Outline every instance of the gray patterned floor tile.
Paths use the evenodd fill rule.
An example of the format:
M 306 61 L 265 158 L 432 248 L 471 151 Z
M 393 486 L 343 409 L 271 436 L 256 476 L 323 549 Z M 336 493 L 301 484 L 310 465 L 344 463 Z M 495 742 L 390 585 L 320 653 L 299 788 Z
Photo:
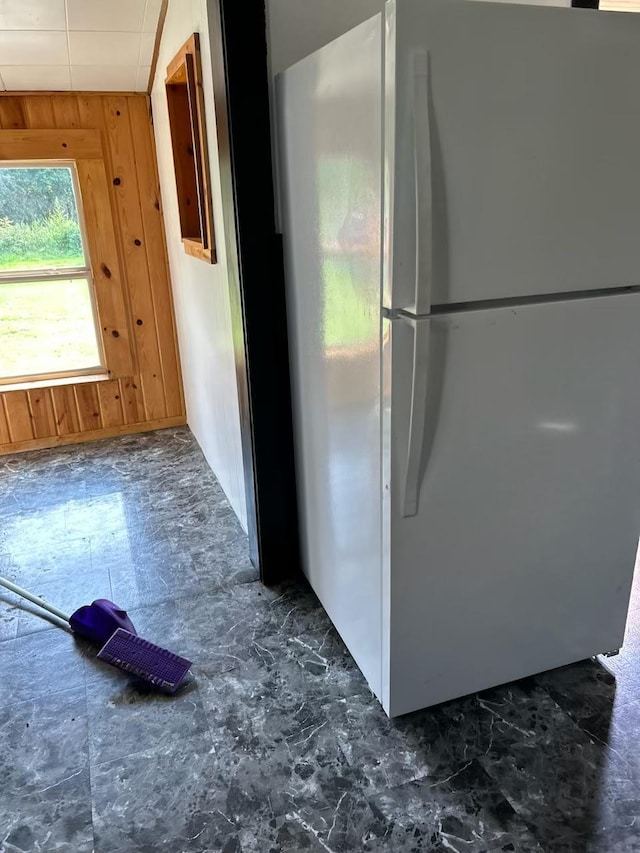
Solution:
M 636 589 L 627 638 L 620 657 L 581 663 L 390 721 L 385 716 L 313 593 L 301 582 L 266 590 L 249 560 L 246 536 L 187 428 L 183 428 L 0 459 L 0 571 L 68 609 L 109 594 L 129 612 L 140 635 L 192 659 L 195 683 L 175 698 L 157 695 L 122 671 L 96 660 L 96 648 L 24 612 L 12 595 L 0 595 L 0 777 L 0 853 L 317 853 L 452 853 L 640 853 L 640 594 Z
M 64 630 L 60 630 L 40 632 L 0 643 L 0 682 L 3 686 L 3 699 L 0 705 L 36 698 L 76 687 L 85 687 L 85 673 L 83 656 L 73 636 Z

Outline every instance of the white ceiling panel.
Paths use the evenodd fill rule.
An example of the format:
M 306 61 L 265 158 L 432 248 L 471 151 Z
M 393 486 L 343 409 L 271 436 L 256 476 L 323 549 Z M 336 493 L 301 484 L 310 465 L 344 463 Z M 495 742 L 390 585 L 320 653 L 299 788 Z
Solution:
M 32 66 L 0 66 L 0 75 L 7 90 L 27 90 L 36 91 L 45 89 L 56 90 L 69 90 L 71 86 L 70 67 L 62 65 L 49 66 L 41 65 Z
M 142 32 L 146 33 L 151 32 L 155 33 L 157 30 L 161 6 L 161 0 L 147 0 Z
M 0 0 L 0 30 L 25 30 L 29 29 L 42 30 L 66 30 L 65 0 Z
M 17 91 L 59 91 L 64 90 L 93 91 L 147 91 L 161 10 L 165 0 L 0 0 L 0 90 Z
M 116 66 L 71 66 L 71 90 L 98 91 L 135 91 L 137 72 L 137 66 L 130 67 Z
M 69 32 L 69 44 L 70 62 L 72 66 L 86 65 L 105 66 L 138 66 L 141 33 L 110 32 Z
M 139 66 L 151 66 L 155 43 L 155 34 L 151 33 L 142 33 L 140 40 Z
M 68 65 L 69 61 L 67 42 L 67 36 L 66 32 L 29 30 L 15 31 L 0 31 L 0 65 Z
M 146 5 L 146 0 L 67 0 L 68 18 L 68 27 L 70 31 L 105 31 L 142 32 Z
M 140 92 L 146 92 L 148 87 L 149 80 L 151 68 L 147 67 L 139 66 L 137 70 L 137 75 L 135 91 Z

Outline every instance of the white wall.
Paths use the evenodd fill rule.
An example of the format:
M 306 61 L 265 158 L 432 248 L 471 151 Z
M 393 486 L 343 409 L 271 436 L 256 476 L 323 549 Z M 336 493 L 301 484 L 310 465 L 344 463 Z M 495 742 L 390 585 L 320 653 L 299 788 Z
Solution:
M 163 34 L 152 96 L 154 123 L 164 212 L 189 425 L 242 524 L 246 528 L 246 509 L 238 400 L 232 337 L 222 210 L 220 200 L 220 185 L 206 0 L 170 0 Z M 181 46 L 194 31 L 200 33 L 205 104 L 218 261 L 213 266 L 185 254 L 180 239 L 176 188 L 164 83 L 166 67 Z

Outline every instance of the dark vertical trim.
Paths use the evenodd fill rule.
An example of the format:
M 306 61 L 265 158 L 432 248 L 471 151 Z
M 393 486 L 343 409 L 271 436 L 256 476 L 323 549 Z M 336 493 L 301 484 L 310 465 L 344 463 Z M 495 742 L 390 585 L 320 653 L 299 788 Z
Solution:
M 209 18 L 225 227 L 225 235 L 238 385 L 251 557 L 259 567 L 262 581 L 273 584 L 299 571 L 299 551 L 283 261 L 281 241 L 275 226 L 265 11 L 263 0 L 209 0 Z
M 168 9 L 168 0 L 161 0 L 161 6 L 159 14 L 153 53 L 151 63 L 149 78 L 147 86 L 147 94 L 151 95 L 156 74 L 159 51 L 164 30 L 164 26 Z
M 253 460 L 253 445 L 243 321 L 241 299 L 239 261 L 237 246 L 236 219 L 233 179 L 233 170 L 229 131 L 227 87 L 223 39 L 220 14 L 219 0 L 211 0 L 208 4 L 210 40 L 221 188 L 221 198 L 223 211 L 225 250 L 227 265 L 236 377 L 237 381 L 239 411 L 246 500 L 247 524 L 251 561 L 260 568 Z

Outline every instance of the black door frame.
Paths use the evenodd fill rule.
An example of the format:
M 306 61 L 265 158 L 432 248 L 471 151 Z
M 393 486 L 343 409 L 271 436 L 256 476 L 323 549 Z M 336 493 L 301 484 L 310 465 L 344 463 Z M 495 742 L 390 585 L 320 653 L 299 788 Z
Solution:
M 226 249 L 239 405 L 250 552 L 264 584 L 273 584 L 299 573 L 299 547 L 282 242 L 276 231 L 272 159 L 265 7 L 263 0 L 209 0 L 209 23 Z

